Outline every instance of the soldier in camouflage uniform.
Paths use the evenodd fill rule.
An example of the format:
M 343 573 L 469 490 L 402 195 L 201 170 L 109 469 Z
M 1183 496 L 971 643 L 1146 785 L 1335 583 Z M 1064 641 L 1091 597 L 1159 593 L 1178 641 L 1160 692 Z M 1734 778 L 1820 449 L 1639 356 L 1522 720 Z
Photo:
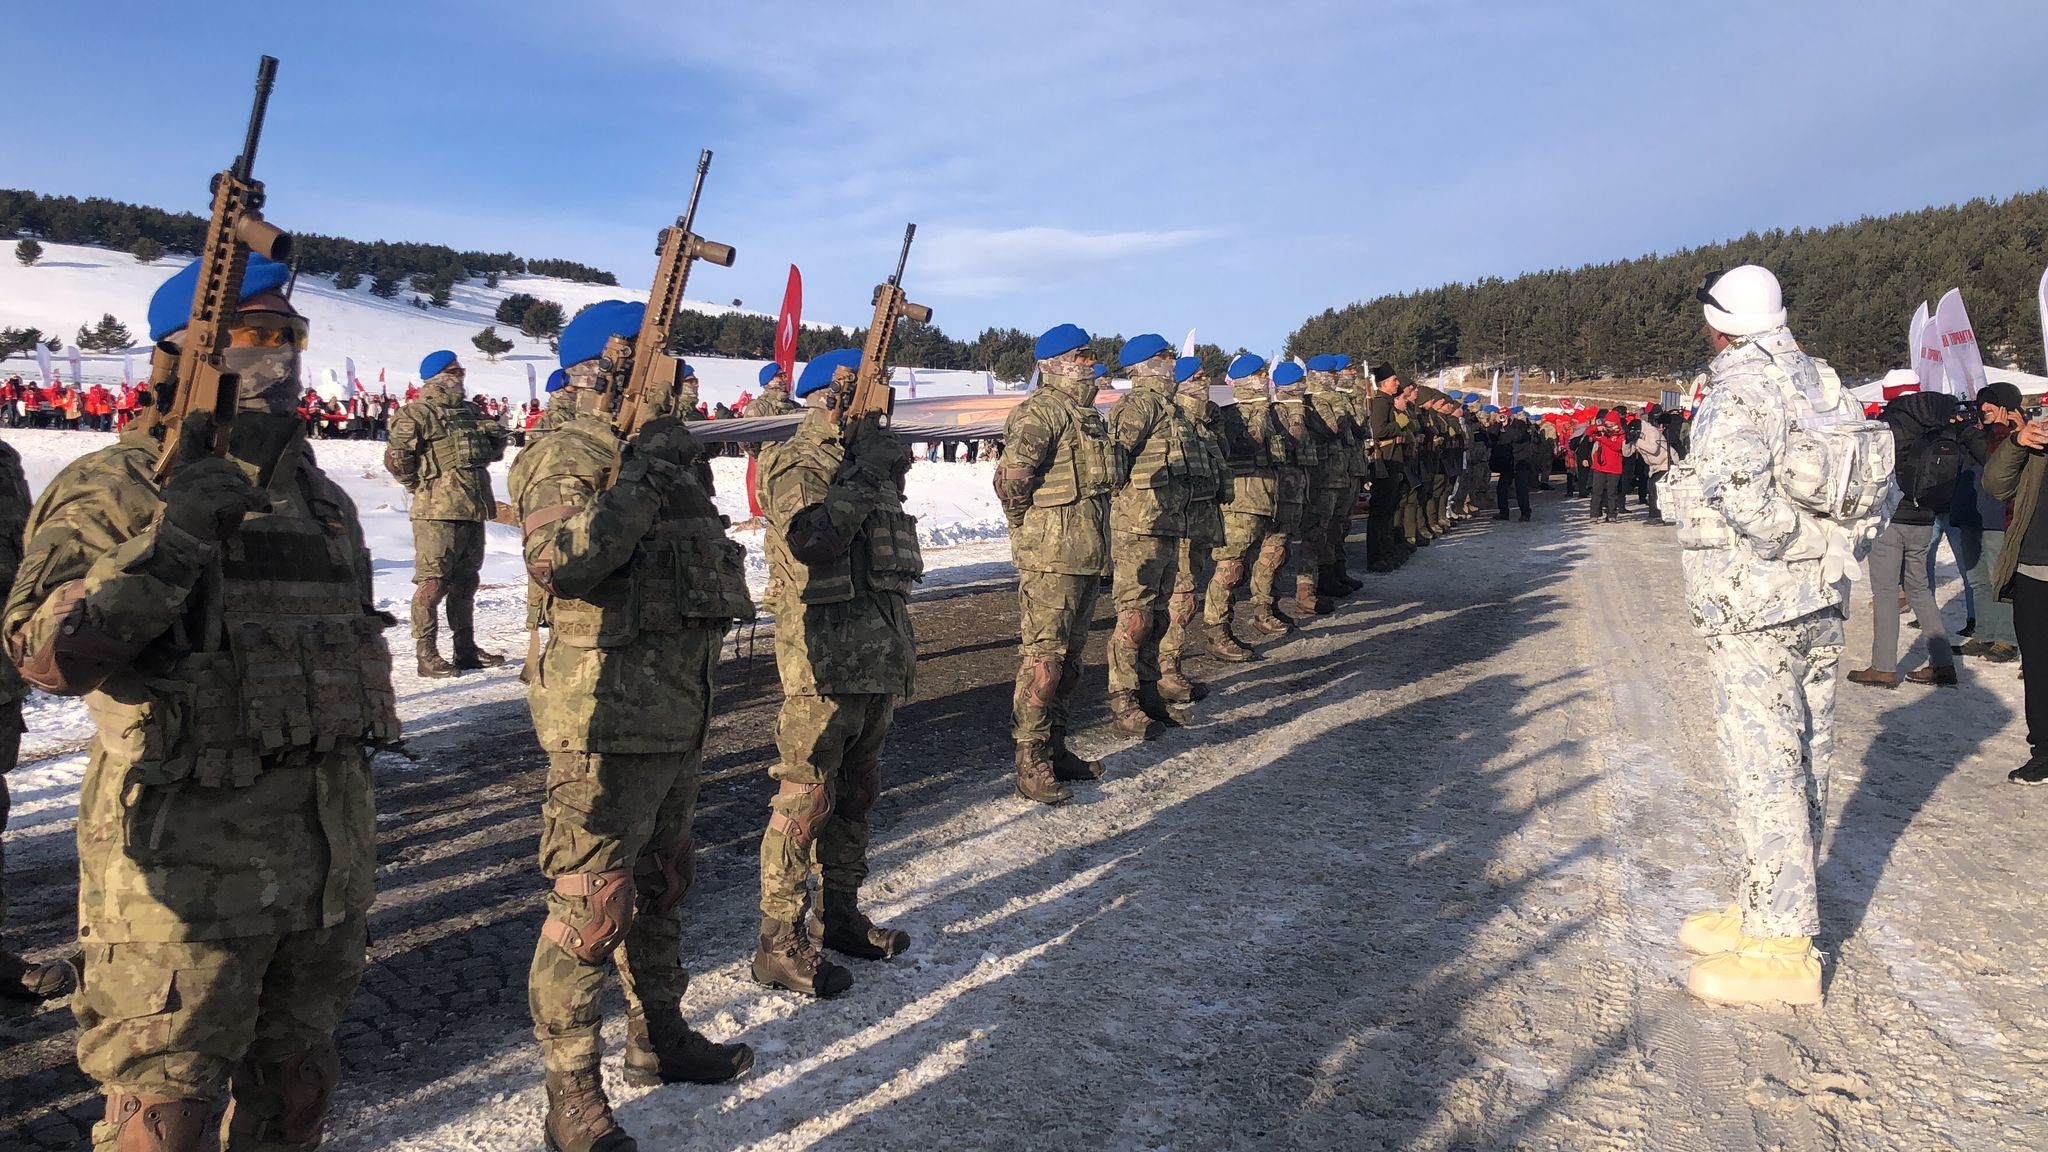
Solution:
M 771 417 L 799 412 L 803 409 L 790 395 L 788 378 L 777 364 L 772 363 L 762 368 L 759 375 L 760 391 L 744 408 L 741 415 L 747 418 Z M 758 455 L 764 446 L 756 441 L 745 446 L 750 455 Z
M 1064 323 L 1043 334 L 1035 345 L 1041 384 L 1006 418 L 1003 453 L 993 481 L 1008 520 L 1014 564 L 1019 573 L 1020 664 L 1012 700 L 1019 794 L 1040 803 L 1061 804 L 1072 798 L 1065 782 L 1100 778 L 1100 763 L 1075 755 L 1067 746 L 1071 696 L 1080 679 L 1085 644 L 1102 578 L 1110 574 L 1109 514 L 1112 468 L 1107 426 L 1094 406 L 1098 378 L 1086 331 Z
M 1175 402 L 1199 450 L 1188 455 L 1190 499 L 1187 516 L 1187 533 L 1178 544 L 1175 581 L 1168 609 L 1168 624 L 1160 644 L 1161 691 L 1169 698 L 1199 699 L 1206 689 L 1187 678 L 1181 661 L 1202 611 L 1197 595 L 1205 586 L 1214 547 L 1224 543 L 1223 517 L 1219 507 L 1232 499 L 1235 487 L 1218 438 L 1219 415 L 1209 397 L 1209 379 L 1198 356 L 1177 360 Z M 1253 655 L 1231 637 L 1226 623 L 1208 632 L 1210 654 L 1219 660 L 1232 663 L 1250 660 Z
M 1363 446 L 1369 473 L 1369 503 L 1367 523 L 1367 555 L 1370 572 L 1392 572 L 1405 562 L 1407 553 L 1398 531 L 1399 515 L 1405 496 L 1406 471 L 1405 444 L 1401 433 L 1407 416 L 1400 395 L 1402 383 L 1389 364 L 1374 366 L 1371 383 L 1365 397 L 1366 421 L 1366 442 Z
M 1309 466 L 1316 462 L 1302 415 L 1301 386 L 1305 373 L 1300 364 L 1285 361 L 1273 367 L 1269 377 L 1276 391 L 1270 407 L 1278 437 L 1271 454 L 1286 461 L 1275 468 L 1275 511 L 1269 531 L 1261 545 L 1251 573 L 1251 601 L 1255 623 L 1264 620 L 1278 621 L 1286 629 L 1297 627 L 1292 619 L 1278 611 L 1279 586 L 1291 556 L 1297 551 L 1309 483 Z
M 791 438 L 761 452 L 760 479 L 771 581 L 765 600 L 776 616 L 776 663 L 785 695 L 777 725 L 778 761 L 771 774 L 780 783 L 760 848 L 762 928 L 751 972 L 762 983 L 814 996 L 829 996 L 851 986 L 848 970 L 820 959 L 804 923 L 808 882 L 815 863 L 820 886 L 811 924 L 826 948 L 864 960 L 885 960 L 909 948 L 908 933 L 876 926 L 859 908 L 858 891 L 867 874 L 868 812 L 881 791 L 880 757 L 897 702 L 913 690 L 916 646 L 906 596 L 923 571 L 914 517 L 903 511 L 902 496 L 911 458 L 908 448 L 873 415 L 857 418 L 844 430 L 835 416 L 852 398 L 862 353 L 843 349 L 809 361 L 796 387 L 807 414 Z
M 1361 371 L 1348 356 L 1338 355 L 1337 387 L 1330 401 L 1341 412 L 1348 444 L 1345 457 L 1347 484 L 1341 492 L 1330 532 L 1334 553 L 1330 568 L 1331 586 L 1344 588 L 1343 594 L 1354 593 L 1364 585 L 1350 573 L 1348 543 L 1354 527 L 1354 515 L 1359 498 L 1372 473 L 1370 457 L 1371 443 L 1367 397 L 1361 389 Z
M 1672 492 L 1680 526 L 1681 565 L 1695 628 L 1707 638 L 1715 679 L 1721 754 L 1729 767 L 1736 822 L 1744 854 L 1734 909 L 1689 917 L 1680 938 L 1691 950 L 1710 954 L 1693 965 L 1687 985 L 1696 996 L 1719 1002 L 1819 1002 L 1822 970 L 1810 941 L 1820 928 L 1816 881 L 1833 747 L 1833 713 L 1849 585 L 1841 564 L 1842 530 L 1790 501 L 1778 483 L 1794 416 L 1791 388 L 1772 380 L 1772 372 L 1817 395 L 1821 374 L 1790 334 L 1777 281 L 1766 269 L 1747 265 L 1708 282 L 1700 291 L 1714 351 L 1710 384 L 1697 414 L 1692 451 Z
M 1231 495 L 1222 502 L 1223 534 L 1211 551 L 1216 566 L 1206 591 L 1203 619 L 1214 635 L 1228 636 L 1235 589 L 1247 580 L 1251 565 L 1272 533 L 1278 506 L 1279 471 L 1286 463 L 1288 445 L 1272 411 L 1265 360 L 1248 353 L 1234 358 L 1226 372 L 1232 398 L 1218 410 L 1217 436 L 1231 475 Z M 1255 612 L 1247 623 L 1267 636 L 1284 634 L 1290 626 L 1273 615 L 1270 593 L 1259 613 L 1254 590 Z
M 1311 366 L 1321 362 L 1322 368 L 1308 372 L 1307 411 L 1323 438 L 1319 485 L 1323 493 L 1317 504 L 1323 514 L 1317 537 L 1316 573 L 1312 585 L 1313 594 L 1329 598 L 1349 596 L 1363 585 L 1341 573 L 1351 508 L 1357 499 L 1353 474 L 1357 451 L 1357 426 L 1350 398 L 1354 392 L 1342 374 L 1352 371 L 1349 356 L 1332 355 L 1311 360 Z
M 463 395 L 464 370 L 451 351 L 430 353 L 422 362 L 420 395 L 390 418 L 384 466 L 411 496 L 409 515 L 415 543 L 414 594 L 411 604 L 411 628 L 421 677 L 442 677 L 503 664 L 503 656 L 478 648 L 474 635 L 474 602 L 484 555 L 485 525 L 497 516 L 488 466 L 502 458 L 509 435 L 503 424 L 485 418 Z M 445 600 L 454 658 L 452 666 L 439 655 L 437 644 L 437 607 Z
M 599 1000 L 606 970 L 616 965 L 628 1000 L 626 1072 L 635 1083 L 720 1082 L 745 1072 L 753 1058 L 746 1045 L 717 1045 L 690 1028 L 679 1010 L 688 979 L 681 966 L 678 907 L 696 878 L 692 823 L 719 648 L 731 622 L 755 614 L 743 577 L 743 555 L 713 502 L 708 463 L 680 421 L 667 416 L 649 420 L 621 454 L 612 418 L 619 384 L 599 364 L 608 339 L 637 336 L 644 313 L 642 304 L 606 300 L 582 312 L 558 342 L 567 380 L 549 407 L 548 432 L 516 458 L 507 485 L 520 520 L 529 586 L 529 628 L 548 630 L 544 644 L 536 635 L 525 673 L 536 734 L 549 762 L 538 863 L 552 885 L 528 978 L 530 1006 L 544 1059 L 549 1109 L 543 1128 L 550 1147 L 576 1152 L 633 1148 L 612 1117 L 600 1077 Z
M 1285 560 L 1291 563 L 1293 599 L 1286 601 L 1296 619 L 1333 611 L 1332 601 L 1316 592 L 1316 580 L 1329 522 L 1335 502 L 1330 478 L 1337 446 L 1333 435 L 1308 401 L 1310 372 L 1303 371 L 1302 376 L 1276 388 L 1275 409 L 1281 424 L 1293 443 L 1294 458 L 1302 475 L 1302 507 L 1288 536 Z M 1276 595 L 1285 595 L 1289 589 L 1288 570 L 1284 568 L 1275 572 Z M 1319 356 L 1317 373 L 1325 379 L 1314 386 L 1327 387 L 1329 358 Z
M 362 972 L 375 856 L 368 746 L 398 740 L 383 617 L 374 609 L 370 559 L 351 499 L 316 466 L 296 413 L 306 325 L 282 294 L 285 267 L 251 256 L 223 359 L 240 380 L 240 406 L 224 458 L 210 457 L 211 413 L 194 413 L 166 483 L 153 479 L 166 427 L 159 409 L 130 424 L 114 445 L 74 460 L 46 488 L 29 519 L 27 548 L 3 616 L 7 650 L 31 685 L 51 693 L 86 696 L 96 724 L 76 820 L 83 983 L 75 999 L 78 1063 L 107 1096 L 95 1148 L 182 1151 L 222 1145 L 211 1111 L 224 1086 L 231 1096 L 224 1144 L 237 1152 L 314 1147 L 341 1068 L 331 1034 Z M 169 279 L 149 305 L 152 340 L 179 342 L 199 283 L 196 263 Z
M 23 538 L 31 501 L 19 456 L 12 446 L 0 440 L 0 587 L 11 587 L 20 563 Z M 23 733 L 22 700 L 28 690 L 11 661 L 0 661 L 0 831 L 4 831 L 10 805 L 5 776 L 15 768 Z M 68 970 L 63 964 L 32 964 L 0 946 L 0 999 L 35 1001 L 51 999 L 62 994 L 68 983 Z M 0 920 L 4 920 L 6 906 L 4 880 L 0 878 Z M 4 850 L 0 850 L 0 876 L 4 876 Z
M 1119 359 L 1133 384 L 1106 414 L 1113 454 L 1114 486 L 1110 520 L 1114 576 L 1112 590 L 1118 620 L 1109 640 L 1109 705 L 1121 731 L 1136 732 L 1147 728 L 1146 720 L 1178 723 L 1168 705 L 1191 703 L 1195 695 L 1162 682 L 1158 650 L 1169 621 L 1168 605 L 1177 577 L 1179 541 L 1186 537 L 1193 482 L 1190 460 L 1204 455 L 1174 398 L 1176 362 L 1172 346 L 1156 334 L 1142 334 L 1126 342 Z

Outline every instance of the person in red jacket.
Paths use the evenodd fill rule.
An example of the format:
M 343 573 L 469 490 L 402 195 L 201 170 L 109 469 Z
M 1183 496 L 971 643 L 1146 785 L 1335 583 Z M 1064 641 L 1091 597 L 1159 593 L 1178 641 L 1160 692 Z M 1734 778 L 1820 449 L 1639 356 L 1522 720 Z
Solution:
M 1592 446 L 1591 459 L 1593 490 L 1589 517 L 1607 522 L 1618 522 L 1621 477 L 1623 469 L 1623 433 L 1610 411 L 1603 409 L 1598 414 L 1588 436 Z

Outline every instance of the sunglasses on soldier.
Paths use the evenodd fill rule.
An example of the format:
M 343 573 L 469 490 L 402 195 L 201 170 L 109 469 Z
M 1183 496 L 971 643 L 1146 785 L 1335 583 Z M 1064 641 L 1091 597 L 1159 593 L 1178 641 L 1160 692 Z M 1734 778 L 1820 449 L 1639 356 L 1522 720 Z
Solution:
M 1694 293 L 1696 301 L 1715 308 L 1723 312 L 1729 311 L 1712 295 L 1712 289 L 1725 274 L 1725 270 L 1710 272 L 1702 281 Z
M 271 312 L 250 312 L 238 314 L 228 332 L 230 348 L 290 348 L 302 352 L 307 344 L 308 325 L 303 317 Z

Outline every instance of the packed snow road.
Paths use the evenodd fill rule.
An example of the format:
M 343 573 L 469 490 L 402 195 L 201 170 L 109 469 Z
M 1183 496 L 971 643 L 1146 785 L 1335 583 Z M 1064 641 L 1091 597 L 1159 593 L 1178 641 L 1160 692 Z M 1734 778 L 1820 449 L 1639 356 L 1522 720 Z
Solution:
M 1552 499 L 1533 524 L 1469 523 L 1247 667 L 1196 666 L 1216 688 L 1193 726 L 1140 746 L 1088 732 L 1110 773 L 1058 811 L 1013 796 L 1007 734 L 1015 597 L 1000 574 L 919 600 L 920 696 L 900 712 L 876 809 L 872 911 L 917 937 L 910 956 L 857 967 L 855 988 L 825 1003 L 766 991 L 745 980 L 776 695 L 765 643 L 752 666 L 726 664 L 698 825 L 701 882 L 685 906 L 689 1015 L 716 1038 L 754 1044 L 757 1067 L 734 1085 L 638 1090 L 611 1076 L 621 1120 L 646 1148 L 2036 1149 L 2048 1146 L 2040 1101 L 2048 1092 L 2048 934 L 2036 888 L 2048 865 L 2048 798 L 2003 782 L 2023 754 L 2013 671 L 1966 667 L 1960 690 L 1844 691 L 1823 904 L 1832 980 L 1824 1008 L 1779 1011 L 1712 1009 L 1687 1000 L 1675 931 L 1683 913 L 1722 901 L 1732 855 L 1700 645 L 1686 628 L 1670 533 L 1636 526 L 1589 527 Z M 422 764 L 380 759 L 381 863 L 371 966 L 340 1037 L 348 1070 L 328 1145 L 338 1149 L 536 1149 L 542 1100 L 522 985 L 541 909 L 532 864 L 541 763 L 509 675 L 410 696 Z M 2 1019 L 0 1148 L 72 1147 L 95 1104 L 69 1059 L 68 1012 Z M 73 887 L 67 818 L 57 808 L 8 836 L 13 925 L 39 958 L 61 952 Z M 1100 702 L 1103 615 L 1084 692 Z M 1869 633 L 1860 599 L 1851 658 Z

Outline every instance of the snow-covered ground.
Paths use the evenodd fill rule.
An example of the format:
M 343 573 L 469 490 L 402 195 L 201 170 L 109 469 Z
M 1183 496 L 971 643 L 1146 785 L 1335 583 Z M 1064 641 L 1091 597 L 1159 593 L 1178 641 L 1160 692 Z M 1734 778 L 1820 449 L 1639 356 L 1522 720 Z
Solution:
M 443 348 L 455 351 L 466 365 L 470 392 L 526 401 L 529 369 L 542 384 L 558 362 L 544 341 L 531 340 L 495 318 L 496 306 L 511 294 L 522 293 L 559 303 L 568 317 L 586 305 L 604 299 L 646 300 L 644 285 L 610 287 L 535 276 L 503 276 L 497 288 L 486 288 L 480 279 L 455 286 L 447 309 L 413 307 L 408 286 L 390 301 L 371 296 L 367 280 L 350 290 L 337 289 L 330 278 L 305 274 L 296 285 L 294 303 L 309 319 L 312 337 L 305 358 L 305 380 L 332 394 L 350 359 L 363 386 L 402 394 L 425 354 Z M 95 324 L 109 312 L 128 327 L 140 347 L 127 355 L 84 355 L 83 375 L 103 380 L 146 377 L 148 366 L 147 302 L 164 280 L 190 258 L 175 255 L 144 266 L 125 253 L 95 247 L 44 242 L 44 255 L 33 267 L 0 261 L 0 327 L 35 327 L 70 344 L 81 324 Z M 765 361 L 692 356 L 705 404 L 729 403 L 758 390 L 758 371 Z M 985 373 L 919 371 L 916 375 L 919 397 L 985 393 L 989 381 Z M 487 326 L 494 326 L 515 348 L 493 363 L 476 351 L 470 339 Z M 709 315 L 767 315 L 747 309 L 689 299 L 687 309 Z M 35 358 L 17 355 L 0 363 L 0 374 L 35 375 Z M 706 266 L 693 275 L 693 285 L 704 291 L 718 270 Z M 72 371 L 60 353 L 53 367 L 68 380 Z M 834 327 L 809 321 L 806 327 Z
M 927 548 L 927 588 L 985 574 L 990 565 L 1007 567 L 1009 556 L 1006 522 L 992 492 L 992 463 L 918 462 L 912 467 L 906 508 L 919 519 L 920 542 Z M 378 606 L 405 620 L 412 590 L 413 548 L 406 493 L 382 467 L 382 443 L 368 440 L 314 440 L 312 444 L 319 463 L 355 500 L 373 558 Z M 496 523 L 486 526 L 486 555 L 478 601 L 478 636 L 483 646 L 519 654 L 524 650 L 525 577 L 516 528 Z M 31 491 L 38 494 L 67 462 L 113 442 L 111 434 L 10 429 L 4 436 L 21 454 Z M 82 701 L 34 695 L 29 700 L 24 760 L 83 746 L 91 731 Z M 758 598 L 768 579 L 759 520 L 750 523 L 744 488 L 745 459 L 719 456 L 713 460 L 718 505 L 736 526 L 731 535 L 746 547 L 749 582 Z M 392 650 L 400 656 L 401 690 L 417 693 L 429 686 L 412 682 L 409 672 L 410 636 L 403 624 L 389 633 Z M 500 498 L 515 449 L 491 470 Z M 510 680 L 504 672 L 485 674 L 486 680 Z M 435 697 L 444 700 L 446 684 L 434 685 Z M 15 819 L 34 818 L 25 808 L 17 808 Z

